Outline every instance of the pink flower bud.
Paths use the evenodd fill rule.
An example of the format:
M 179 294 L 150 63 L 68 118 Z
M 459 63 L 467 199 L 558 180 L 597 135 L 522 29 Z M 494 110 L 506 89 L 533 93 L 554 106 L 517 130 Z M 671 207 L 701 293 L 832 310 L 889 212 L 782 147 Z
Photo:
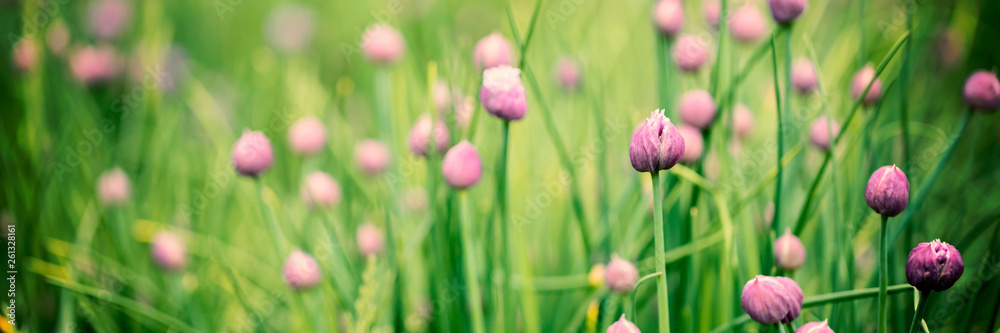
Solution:
M 677 127 L 677 131 L 683 139 L 685 147 L 683 154 L 681 158 L 681 162 L 686 163 L 695 163 L 699 161 L 703 152 L 704 143 L 703 136 L 700 130 L 691 126 L 684 125 Z
M 371 256 L 379 254 L 382 252 L 384 245 L 384 235 L 377 227 L 370 223 L 364 223 L 358 227 L 357 232 L 356 239 L 359 250 L 360 253 L 365 256 Z
M 314 16 L 312 10 L 302 5 L 285 3 L 278 5 L 269 15 L 264 26 L 264 33 L 269 44 L 278 51 L 294 53 L 306 47 L 312 40 L 314 33 Z
M 995 111 L 1000 103 L 1000 83 L 994 73 L 983 70 L 978 70 L 971 75 L 967 80 L 965 84 L 963 93 L 965 102 L 970 106 L 982 111 L 990 112 Z
M 294 290 L 303 290 L 318 284 L 322 278 L 322 274 L 319 266 L 316 260 L 310 255 L 299 250 L 294 250 L 286 260 L 284 266 L 284 278 L 286 283 Z
M 624 293 L 631 291 L 637 282 L 638 278 L 638 271 L 634 264 L 615 255 L 614 254 L 606 269 L 605 278 L 608 288 L 615 292 Z
M 451 186 L 460 189 L 468 188 L 476 184 L 480 180 L 482 173 L 482 165 L 480 157 L 474 146 L 465 139 L 450 149 L 444 157 L 442 163 L 442 171 L 445 181 Z
M 680 70 L 686 72 L 695 72 L 708 61 L 708 52 L 707 47 L 704 42 L 694 35 L 683 34 L 678 39 L 672 50 L 672 58 Z M 676 0 L 661 0 L 664 1 L 678 1 Z
M 721 6 L 719 0 L 710 0 L 703 3 L 703 13 L 707 22 L 712 29 L 718 29 Z
M 853 78 L 851 88 L 851 95 L 856 100 L 860 97 L 869 83 L 874 79 L 874 82 L 868 92 L 864 97 L 862 101 L 865 106 L 871 106 L 877 103 L 881 96 L 882 85 L 880 79 L 876 78 L 874 68 L 870 65 L 865 65 Z
M 825 320 L 821 322 L 810 322 L 805 324 L 797 329 L 794 333 L 835 333 L 828 325 L 828 320 Z
M 319 152 L 326 145 L 326 130 L 325 126 L 318 118 L 311 116 L 307 116 L 300 119 L 293 124 L 288 134 L 289 143 L 293 151 L 299 154 L 308 155 Z
M 359 142 L 355 148 L 355 157 L 359 166 L 363 172 L 371 176 L 375 176 L 381 174 L 387 167 L 391 158 L 390 148 L 380 141 L 368 139 Z
M 70 35 L 65 23 L 61 20 L 55 20 L 49 27 L 46 34 L 46 42 L 53 54 L 62 55 L 69 41 Z
M 637 326 L 633 323 L 625 319 L 624 313 L 620 318 L 620 319 L 608 327 L 606 333 L 641 333 Z
M 394 28 L 390 26 L 382 24 L 376 24 L 367 28 L 363 34 L 361 45 L 362 52 L 367 59 L 378 64 L 390 64 L 395 62 L 402 57 L 405 50 L 405 42 L 401 34 Z
M 730 31 L 737 40 L 743 43 L 754 43 L 760 40 L 766 32 L 767 26 L 766 20 L 762 13 L 754 5 L 744 5 L 733 12 L 728 22 Z
M 662 110 L 655 110 L 634 133 L 629 146 L 630 161 L 635 170 L 641 172 L 655 172 L 670 169 L 680 161 L 685 151 L 685 141 L 669 119 L 665 117 Z
M 964 265 L 960 253 L 954 246 L 937 239 L 927 243 L 921 243 L 910 252 L 906 265 L 905 271 L 908 283 L 920 290 L 925 291 L 933 290 L 939 292 L 949 289 L 959 280 L 964 271 Z
M 825 151 L 830 149 L 832 140 L 839 136 L 840 126 L 835 120 L 831 120 L 825 115 L 821 115 L 812 123 L 810 130 L 810 140 L 813 145 L 818 148 Z
M 480 93 L 480 100 L 486 110 L 490 113 L 499 118 L 509 121 L 522 119 L 524 117 L 528 107 L 525 92 L 525 88 L 520 77 L 520 70 L 506 65 L 486 69 L 483 74 L 483 84 Z
M 232 156 L 233 165 L 240 174 L 252 177 L 256 177 L 271 166 L 274 160 L 272 148 L 270 141 L 262 132 L 245 130 L 234 146 Z
M 115 50 L 109 46 L 102 45 L 95 48 L 90 46 L 77 50 L 70 56 L 70 62 L 71 72 L 75 79 L 80 82 L 85 84 L 89 84 L 105 80 L 114 77 L 119 72 L 120 66 L 119 60 Z
M 754 126 L 754 117 L 752 112 L 744 104 L 738 104 L 733 109 L 734 115 L 733 113 L 734 130 L 738 137 L 745 138 L 751 134 Z
M 680 118 L 685 123 L 703 130 L 711 126 L 716 116 L 716 105 L 710 94 L 706 91 L 702 90 L 692 90 L 687 92 L 681 97 L 680 106 Z
M 556 65 L 556 75 L 563 90 L 570 91 L 575 91 L 579 89 L 580 83 L 580 70 L 578 64 L 573 58 L 567 57 L 561 57 Z
M 338 204 L 342 198 L 342 192 L 340 186 L 333 177 L 323 172 L 316 171 L 309 174 L 306 179 L 306 183 L 301 187 L 301 196 L 308 207 L 329 207 Z
M 452 107 L 453 102 L 454 98 L 452 97 L 451 86 L 446 82 L 442 80 L 438 80 L 435 84 L 433 92 L 436 107 L 440 114 L 442 114 L 450 108 Z
M 774 20 L 780 24 L 785 25 L 791 24 L 796 19 L 808 8 L 808 4 L 807 0 L 769 0 L 770 9 Z
M 39 52 L 37 43 L 33 39 L 21 38 L 14 46 L 13 59 L 17 68 L 23 72 L 28 72 L 32 70 L 37 63 Z
M 684 23 L 684 14 L 682 4 L 680 0 L 659 0 L 655 5 L 653 11 L 653 18 L 656 25 L 661 33 L 669 37 L 675 36 L 680 30 Z
M 808 94 L 814 91 L 817 86 L 817 76 L 813 64 L 808 59 L 800 58 L 794 62 L 792 69 L 792 84 L 799 93 L 804 94 Z
M 802 243 L 796 236 L 791 233 L 790 229 L 786 229 L 785 233 L 775 241 L 773 248 L 776 265 L 780 268 L 787 271 L 792 271 L 798 269 L 803 265 L 806 258 L 806 251 Z
M 784 277 L 774 277 L 758 275 L 745 284 L 741 297 L 741 308 L 754 320 L 765 325 L 772 325 L 778 323 L 789 323 L 799 316 L 802 309 L 803 295 L 801 289 L 794 280 Z
M 113 169 L 105 172 L 98 178 L 98 196 L 101 202 L 107 206 L 113 206 L 126 203 L 130 199 L 131 193 L 131 186 L 129 178 L 122 169 L 116 167 Z
M 409 144 L 412 154 L 419 156 L 426 156 L 428 152 L 429 143 L 432 130 L 431 118 L 425 114 L 419 118 L 411 130 L 409 137 Z M 447 126 L 443 121 L 438 120 L 433 128 L 436 146 L 435 151 L 439 154 L 447 150 L 450 142 L 450 137 Z
M 474 62 L 479 69 L 487 69 L 504 65 L 511 66 L 513 61 L 513 52 L 510 44 L 499 32 L 495 32 L 482 38 L 476 43 L 474 51 Z
M 187 256 L 185 244 L 181 238 L 170 232 L 163 231 L 156 234 L 151 242 L 151 254 L 154 261 L 161 267 L 170 271 L 176 271 L 183 270 L 187 263 Z
M 132 9 L 128 2 L 121 0 L 99 0 L 90 4 L 89 9 L 89 25 L 92 33 L 97 37 L 101 39 L 113 39 L 119 36 L 129 23 Z
M 892 217 L 896 216 L 904 210 L 908 204 L 909 194 L 909 183 L 905 174 L 898 168 L 894 165 L 882 167 L 875 171 L 870 178 L 867 184 L 865 192 L 865 199 L 868 205 L 876 212 L 882 215 Z

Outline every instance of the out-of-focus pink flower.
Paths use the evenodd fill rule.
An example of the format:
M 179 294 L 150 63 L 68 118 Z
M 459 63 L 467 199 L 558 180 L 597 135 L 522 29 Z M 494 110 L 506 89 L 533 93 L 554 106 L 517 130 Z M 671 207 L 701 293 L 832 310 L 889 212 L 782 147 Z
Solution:
M 279 5 L 270 13 L 264 26 L 264 33 L 269 44 L 276 49 L 285 52 L 297 52 L 306 47 L 311 41 L 313 37 L 315 28 L 313 11 L 308 7 L 298 4 L 285 3 Z
M 681 98 L 679 115 L 682 121 L 687 124 L 702 129 L 707 129 L 714 122 L 717 112 L 716 105 L 710 94 L 706 91 L 698 89 L 686 92 Z
M 286 282 L 292 289 L 301 290 L 311 287 L 319 283 L 322 277 L 319 265 L 313 257 L 299 250 L 294 250 L 286 260 L 284 266 L 284 278 Z
M 706 43 L 694 35 L 683 34 L 678 39 L 672 50 L 672 57 L 679 69 L 685 72 L 695 72 L 707 62 L 709 56 Z M 676 0 L 662 0 L 665 1 L 678 1 Z
M 734 123 L 733 128 L 736 134 L 740 138 L 745 138 L 749 136 L 753 130 L 754 126 L 754 117 L 752 112 L 744 104 L 737 104 L 733 109 L 733 121 Z
M 245 130 L 234 146 L 232 154 L 232 161 L 235 168 L 239 173 L 246 176 L 255 177 L 272 166 L 274 159 L 272 147 L 268 138 L 261 131 L 253 131 Z
M 720 2 L 717 0 L 708 0 L 703 3 L 703 12 L 706 20 L 710 27 L 714 29 L 718 29 L 719 23 L 719 19 L 721 8 Z
M 390 161 L 391 155 L 389 147 L 380 141 L 368 139 L 359 142 L 355 148 L 355 157 L 358 164 L 362 171 L 371 176 L 375 176 L 381 174 L 387 167 Z
M 339 203 L 342 198 L 342 192 L 340 186 L 332 176 L 320 171 L 314 171 L 307 176 L 305 184 L 301 187 L 301 196 L 308 207 L 330 207 Z
M 427 155 L 432 133 L 432 122 L 429 115 L 425 114 L 420 117 L 411 130 L 409 137 L 409 144 L 412 154 L 419 156 L 425 156 Z M 439 154 L 447 150 L 450 143 L 450 137 L 447 126 L 444 122 L 438 119 L 433 127 L 433 134 L 435 138 L 434 142 L 436 151 Z
M 187 263 L 187 256 L 185 244 L 182 239 L 175 234 L 167 231 L 163 231 L 156 234 L 151 242 L 151 255 L 155 262 L 161 267 L 167 270 L 174 271 L 183 270 Z
M 774 20 L 780 24 L 785 25 L 791 24 L 795 20 L 808 8 L 808 0 L 769 0 L 770 9 Z
M 880 79 L 876 77 L 874 68 L 870 65 L 865 65 L 853 78 L 851 88 L 851 95 L 855 100 L 859 98 L 868 84 L 874 80 L 869 90 L 862 100 L 863 104 L 867 106 L 875 105 L 879 100 L 881 96 L 882 85 Z
M 442 171 L 445 181 L 454 188 L 463 189 L 473 186 L 480 180 L 482 173 L 482 165 L 480 157 L 474 146 L 470 142 L 463 140 L 449 150 L 442 161 Z
M 557 61 L 556 68 L 556 76 L 563 90 L 570 91 L 578 90 L 580 86 L 580 69 L 578 63 L 573 58 L 564 56 Z
M 966 82 L 963 91 L 963 96 L 966 103 L 971 107 L 975 108 L 980 111 L 989 112 L 995 111 L 1000 104 L 1000 84 L 995 73 L 990 72 L 983 70 L 978 70 L 969 77 Z
M 376 255 L 382 252 L 384 245 L 384 235 L 377 227 L 370 223 L 364 223 L 357 228 L 357 243 L 360 253 L 365 256 L 369 256 Z
M 107 206 L 113 206 L 126 203 L 131 198 L 131 186 L 129 178 L 122 169 L 116 167 L 103 173 L 98 180 L 98 197 L 103 204 Z
M 680 30 L 684 23 L 684 18 L 683 5 L 680 0 L 660 0 L 654 5 L 653 12 L 653 18 L 656 25 L 661 33 L 669 37 L 675 36 Z
M 367 59 L 378 64 L 389 64 L 394 63 L 402 57 L 406 48 L 405 41 L 399 31 L 389 25 L 381 24 L 376 24 L 367 28 L 363 34 L 362 39 L 362 52 Z
M 90 84 L 109 79 L 117 75 L 120 69 L 120 62 L 116 51 L 111 47 L 107 45 L 101 45 L 96 47 L 89 46 L 76 50 L 70 57 L 70 62 L 71 72 L 74 77 L 78 81 L 85 84 Z
M 637 282 L 638 278 L 638 271 L 634 264 L 626 260 L 614 255 L 607 266 L 605 274 L 605 280 L 609 289 L 616 292 L 623 293 L 631 291 Z
M 743 43 L 754 43 L 760 40 L 766 32 L 767 26 L 766 20 L 762 13 L 754 5 L 744 5 L 733 12 L 729 20 L 729 29 L 733 36 L 739 41 Z
M 808 59 L 800 58 L 794 62 L 792 69 L 792 84 L 799 93 L 804 94 L 810 93 L 816 89 L 818 84 L 816 72 L 814 66 Z
M 703 136 L 700 130 L 694 127 L 686 125 L 682 125 L 676 129 L 683 139 L 685 147 L 684 152 L 680 160 L 685 163 L 694 163 L 699 161 L 703 152 L 704 146 Z
M 620 319 L 608 327 L 606 333 L 641 333 L 637 326 L 633 323 L 625 318 L 624 313 L 620 318 Z
M 96 37 L 107 40 L 113 39 L 119 36 L 125 29 L 129 23 L 132 13 L 132 7 L 126 0 L 98 0 L 90 4 L 88 18 L 91 31 Z
M 801 267 L 806 259 L 806 251 L 803 244 L 795 235 L 791 233 L 790 229 L 786 229 L 785 234 L 778 238 L 773 245 L 773 249 L 776 266 L 784 270 L 794 270 Z
M 33 39 L 23 38 L 14 45 L 13 57 L 16 67 L 20 70 L 24 72 L 32 71 L 38 62 L 39 52 L 37 43 Z
M 510 44 L 499 32 L 495 32 L 479 40 L 475 46 L 474 53 L 474 62 L 479 69 L 486 69 L 504 65 L 512 66 L 513 60 L 513 52 Z
M 307 116 L 300 119 L 293 124 L 288 134 L 289 144 L 294 152 L 304 155 L 310 155 L 319 152 L 326 144 L 326 129 L 324 124 L 317 118 L 313 116 Z
M 810 142 L 816 147 L 822 150 L 829 150 L 831 146 L 831 142 L 839 135 L 840 127 L 838 123 L 834 120 L 829 119 L 826 115 L 822 115 L 814 121 L 810 129 Z
M 505 65 L 495 67 L 486 69 L 483 74 L 483 82 L 480 94 L 480 100 L 485 109 L 490 113 L 499 118 L 509 121 L 522 119 L 525 115 L 528 107 L 525 92 L 525 88 L 520 77 L 521 70 Z
M 50 24 L 46 34 L 47 45 L 54 55 L 62 55 L 69 41 L 70 33 L 65 23 L 61 20 L 56 20 Z

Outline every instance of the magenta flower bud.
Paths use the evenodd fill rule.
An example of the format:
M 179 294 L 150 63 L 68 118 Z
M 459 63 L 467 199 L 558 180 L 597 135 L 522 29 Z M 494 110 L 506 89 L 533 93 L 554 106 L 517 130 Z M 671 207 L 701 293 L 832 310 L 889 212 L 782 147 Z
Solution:
M 35 68 L 38 58 L 38 54 L 39 52 L 37 43 L 33 39 L 21 38 L 14 46 L 13 57 L 15 65 L 21 72 L 28 72 Z
M 728 23 L 731 34 L 739 41 L 743 43 L 754 43 L 760 40 L 766 32 L 767 26 L 767 22 L 763 14 L 753 5 L 744 5 L 733 12 L 730 17 Z
M 513 62 L 513 52 L 510 44 L 499 32 L 495 32 L 480 39 L 475 45 L 473 59 L 478 69 L 487 69 L 504 65 L 510 66 Z
M 156 264 L 165 269 L 171 271 L 178 271 L 183 270 L 187 263 L 187 256 L 185 244 L 181 238 L 170 232 L 163 231 L 156 234 L 151 242 L 151 255 Z
M 934 290 L 939 292 L 949 289 L 959 280 L 964 271 L 964 265 L 960 253 L 954 246 L 937 239 L 927 243 L 921 243 L 911 251 L 907 261 L 905 271 L 908 283 L 922 291 Z
M 412 154 L 419 156 L 426 156 L 428 152 L 428 147 L 432 130 L 432 125 L 430 116 L 425 114 L 421 116 L 411 130 L 409 137 L 409 144 Z M 450 142 L 450 137 L 447 126 L 443 121 L 438 120 L 433 128 L 435 138 L 436 150 L 438 154 L 447 150 Z
M 738 137 L 745 138 L 751 134 L 754 126 L 754 117 L 752 112 L 744 104 L 738 104 L 733 108 L 734 130 Z
M 390 64 L 395 62 L 402 57 L 406 47 L 405 42 L 401 34 L 393 27 L 383 24 L 376 24 L 367 28 L 363 34 L 361 44 L 362 54 L 369 60 L 377 64 Z
M 356 239 L 359 250 L 359 252 L 365 256 L 371 256 L 376 255 L 382 252 L 384 245 L 384 235 L 377 227 L 370 223 L 364 223 L 358 227 L 357 232 Z
M 791 24 L 796 19 L 808 8 L 808 4 L 807 0 L 769 0 L 769 4 L 774 20 L 780 24 L 785 25 Z
M 306 116 L 295 122 L 290 129 L 288 136 L 289 143 L 293 151 L 302 155 L 310 155 L 318 152 L 326 145 L 326 129 L 324 125 L 318 118 L 311 116 Z
M 122 169 L 116 167 L 101 174 L 98 180 L 98 197 L 103 204 L 107 206 L 114 206 L 126 203 L 130 199 L 131 193 L 131 186 L 129 178 Z
M 710 0 L 704 2 L 703 7 L 703 13 L 707 22 L 712 29 L 718 29 L 721 6 L 719 0 Z
M 702 90 L 692 90 L 687 92 L 681 97 L 680 106 L 680 117 L 683 122 L 703 130 L 708 128 L 714 121 L 716 114 L 716 105 L 710 94 L 706 91 Z
M 313 286 L 319 283 L 322 277 L 319 265 L 315 259 L 310 255 L 299 250 L 294 250 L 286 260 L 284 266 L 284 278 L 286 283 L 294 290 L 302 290 Z
M 680 70 L 686 72 L 695 72 L 708 61 L 708 52 L 707 47 L 704 42 L 694 35 L 683 34 L 679 37 L 672 50 L 672 58 Z M 676 0 L 661 0 L 664 1 L 678 1 Z
M 659 0 L 655 5 L 653 11 L 653 18 L 656 25 L 661 33 L 669 37 L 675 36 L 680 30 L 684 23 L 684 14 L 682 4 L 680 0 Z
M 312 10 L 302 5 L 286 3 L 279 5 L 270 13 L 264 26 L 264 33 L 268 43 L 274 48 L 279 51 L 293 53 L 299 51 L 307 46 L 312 40 L 314 33 L 314 16 Z
M 656 172 L 669 169 L 679 162 L 685 151 L 685 141 L 669 119 L 665 117 L 662 110 L 655 110 L 635 132 L 631 140 L 629 148 L 630 161 L 635 170 L 641 172 Z
M 90 46 L 77 50 L 70 56 L 70 69 L 73 76 L 77 81 L 86 84 L 90 84 L 112 78 L 118 73 L 120 66 L 118 57 L 115 51 L 112 47 L 106 45 L 102 45 L 95 48 Z
M 69 41 L 70 35 L 65 23 L 61 20 L 55 20 L 50 26 L 46 34 L 46 41 L 48 46 L 53 53 L 57 55 L 62 55 Z
M 307 176 L 305 184 L 301 187 L 301 195 L 307 206 L 311 208 L 316 207 L 329 207 L 338 204 L 342 198 L 342 193 L 341 188 L 334 178 L 324 172 L 314 171 Z
M 686 163 L 694 163 L 699 161 L 703 152 L 704 146 L 703 136 L 700 130 L 691 126 L 684 125 L 677 127 L 677 131 L 683 139 L 685 147 L 683 154 L 681 158 L 681 162 Z
M 490 113 L 499 118 L 509 121 L 518 120 L 524 117 L 528 107 L 525 92 L 525 88 L 520 77 L 520 70 L 506 65 L 486 69 L 483 74 L 483 84 L 480 93 L 480 100 L 486 110 Z
M 480 157 L 474 146 L 465 139 L 449 150 L 442 160 L 442 171 L 445 181 L 454 188 L 463 189 L 473 186 L 480 180 L 482 173 L 482 165 Z
M 634 264 L 615 255 L 614 255 L 606 268 L 605 275 L 605 280 L 609 289 L 615 292 L 624 293 L 631 291 L 637 282 L 638 278 L 638 271 Z
M 128 2 L 121 0 L 99 0 L 90 4 L 88 11 L 89 26 L 93 34 L 100 39 L 113 39 L 119 36 L 124 29 L 129 24 L 132 9 Z
M 817 77 L 814 66 L 812 64 L 808 59 L 800 58 L 794 62 L 792 69 L 792 84 L 796 91 L 802 94 L 808 94 L 814 91 L 817 86 Z
M 839 136 L 840 126 L 835 120 L 831 120 L 825 115 L 821 115 L 812 123 L 810 130 L 810 140 L 813 145 L 818 148 L 825 151 L 830 149 L 832 140 Z
M 255 177 L 272 166 L 274 160 L 272 147 L 268 138 L 261 131 L 255 131 L 245 130 L 234 146 L 232 156 L 233 165 L 238 172 L 246 176 Z
M 368 139 L 358 143 L 355 148 L 355 157 L 361 170 L 370 176 L 375 176 L 381 174 L 387 167 L 391 159 L 391 155 L 389 147 L 380 141 Z
M 799 268 L 803 265 L 806 258 L 806 250 L 800 240 L 796 236 L 791 233 L 790 229 L 786 229 L 786 232 L 776 240 L 773 246 L 773 250 L 777 267 L 787 271 L 793 271 Z
M 620 318 L 620 319 L 608 327 L 606 333 L 641 333 L 637 326 L 633 323 L 625 319 L 624 313 Z
M 874 79 L 874 82 L 868 92 L 864 97 L 862 101 L 865 106 L 871 106 L 877 103 L 881 96 L 882 85 L 880 79 L 876 78 L 874 68 L 870 65 L 865 65 L 853 78 L 851 88 L 851 95 L 856 100 L 860 97 L 869 83 Z
M 794 280 L 784 277 L 774 277 L 758 275 L 745 284 L 741 297 L 741 308 L 754 320 L 765 325 L 772 325 L 778 323 L 789 323 L 799 316 L 802 309 L 803 295 L 801 289 Z
M 795 333 L 835 333 L 828 325 L 828 320 L 825 320 L 821 322 L 810 322 L 805 324 L 797 329 L 796 329 Z
M 896 216 L 904 210 L 908 204 L 909 194 L 909 183 L 905 174 L 898 168 L 894 165 L 889 166 L 884 166 L 875 171 L 870 178 L 867 184 L 865 192 L 865 199 L 867 203 L 873 210 L 882 215 L 892 217 Z
M 577 91 L 580 85 L 580 70 L 578 64 L 573 58 L 567 57 L 561 57 L 556 64 L 556 75 L 563 90 L 570 91 Z
M 963 94 L 965 102 L 970 106 L 982 111 L 990 112 L 995 111 L 1000 103 L 1000 83 L 994 73 L 983 70 L 978 70 L 971 75 L 967 80 L 965 84 Z

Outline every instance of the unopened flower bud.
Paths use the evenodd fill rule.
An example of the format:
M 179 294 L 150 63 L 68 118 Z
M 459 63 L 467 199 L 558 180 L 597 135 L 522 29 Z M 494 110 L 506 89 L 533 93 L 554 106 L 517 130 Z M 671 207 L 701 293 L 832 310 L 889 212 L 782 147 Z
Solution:
M 906 265 L 905 273 L 908 282 L 919 290 L 926 291 L 932 290 L 940 292 L 950 288 L 959 280 L 964 271 L 964 265 L 960 253 L 954 246 L 937 239 L 927 243 L 921 243 L 910 252 Z
M 814 91 L 817 86 L 817 77 L 815 68 L 809 60 L 804 58 L 800 58 L 795 61 L 792 68 L 792 85 L 795 87 L 796 91 L 802 94 L 808 94 Z
M 797 329 L 794 333 L 835 333 L 828 325 L 828 320 L 824 320 L 821 322 L 810 322 L 805 324 Z
M 729 22 L 729 29 L 733 36 L 739 41 L 743 43 L 754 43 L 760 40 L 766 32 L 767 26 L 766 20 L 762 13 L 754 5 L 744 5 L 734 11 L 730 17 Z
M 677 66 L 681 71 L 688 72 L 695 72 L 703 66 L 707 61 L 709 56 L 708 52 L 707 45 L 695 35 L 683 34 L 678 39 L 672 50 L 672 57 Z M 678 1 L 676 0 L 663 0 L 666 1 Z
M 800 315 L 802 309 L 803 295 L 801 289 L 794 280 L 784 277 L 774 277 L 758 275 L 745 284 L 741 297 L 741 308 L 754 320 L 765 325 L 771 325 L 779 323 L 790 323 Z
M 659 0 L 655 5 L 653 11 L 653 17 L 656 25 L 661 33 L 669 37 L 675 36 L 680 30 L 684 23 L 684 14 L 682 4 L 680 0 Z
M 979 70 L 972 74 L 967 80 L 965 84 L 963 94 L 965 102 L 971 107 L 975 108 L 981 111 L 990 112 L 995 111 L 1000 104 L 1000 84 L 995 73 Z
M 668 118 L 665 117 L 662 110 L 655 110 L 645 121 L 633 135 L 629 148 L 630 161 L 635 170 L 641 172 L 655 172 L 670 169 L 680 161 L 685 151 L 685 143 L 683 138 Z
M 862 103 L 866 106 L 871 106 L 877 104 L 881 96 L 882 85 L 880 79 L 875 76 L 875 71 L 873 67 L 869 65 L 865 65 L 853 78 L 851 88 L 851 95 L 856 100 L 860 97 L 864 90 L 872 80 L 874 80 L 867 94 L 865 94 Z
M 474 49 L 474 62 L 479 69 L 486 69 L 504 65 L 511 65 L 513 62 L 513 52 L 510 44 L 499 32 L 495 32 L 485 37 L 484 37 L 477 42 Z
M 241 174 L 252 177 L 256 177 L 264 171 L 271 167 L 274 161 L 273 153 L 271 144 L 268 138 L 260 131 L 252 131 L 246 130 L 237 141 L 233 148 L 232 159 L 235 169 Z
M 624 313 L 620 318 L 620 319 L 608 327 L 606 333 L 641 333 L 638 327 L 633 323 L 625 319 Z
M 607 267 L 605 274 L 605 280 L 609 289 L 616 292 L 623 293 L 631 291 L 637 282 L 638 278 L 638 271 L 634 264 L 615 255 L 614 255 Z
M 308 207 L 329 207 L 338 204 L 342 198 L 342 193 L 341 188 L 334 178 L 324 172 L 316 171 L 309 174 L 306 179 L 306 183 L 302 186 L 301 195 L 304 201 Z
M 167 270 L 174 271 L 183 270 L 187 263 L 187 255 L 184 242 L 180 237 L 170 232 L 163 231 L 156 234 L 151 242 L 151 254 L 154 261 L 161 267 Z
M 391 158 L 390 149 L 383 143 L 376 140 L 368 139 L 358 143 L 355 148 L 355 157 L 359 166 L 363 172 L 370 176 L 375 176 L 381 174 L 387 167 Z
M 868 205 L 876 212 L 882 215 L 892 217 L 896 216 L 904 210 L 908 204 L 909 194 L 909 183 L 905 174 L 895 165 L 881 167 L 875 171 L 870 178 L 867 184 L 865 192 L 865 199 Z
M 753 130 L 754 124 L 754 117 L 749 108 L 742 104 L 738 104 L 733 108 L 733 112 L 734 131 L 739 138 L 745 138 L 749 136 Z
M 286 282 L 292 289 L 301 290 L 311 287 L 319 283 L 322 277 L 319 265 L 313 257 L 299 250 L 294 250 L 286 260 L 284 266 L 284 278 Z
M 326 129 L 324 125 L 318 118 L 312 116 L 308 116 L 300 119 L 294 123 L 290 129 L 288 136 L 289 143 L 293 151 L 300 154 L 305 155 L 313 154 L 318 152 L 326 145 Z
M 450 137 L 447 126 L 444 122 L 438 119 L 432 129 L 432 121 L 429 115 L 425 114 L 418 119 L 411 130 L 409 137 L 409 144 L 411 152 L 415 155 L 420 156 L 426 156 L 428 152 L 430 142 L 430 138 L 433 130 L 435 149 L 436 153 L 439 154 L 447 150 L 450 142 Z
M 776 240 L 773 246 L 773 250 L 777 267 L 787 271 L 793 271 L 801 267 L 806 259 L 806 251 L 801 241 L 796 236 L 791 233 L 790 229 L 786 229 L 786 232 Z
M 681 160 L 684 163 L 697 163 L 701 158 L 704 147 L 704 143 L 703 136 L 700 130 L 691 126 L 683 125 L 677 128 L 678 133 L 682 136 L 685 147 Z
M 370 223 L 364 223 L 358 227 L 357 232 L 356 239 L 359 250 L 360 253 L 365 256 L 371 256 L 379 254 L 382 252 L 384 245 L 384 235 L 377 227 Z
M 835 120 L 831 120 L 825 115 L 820 115 L 812 124 L 810 130 L 810 142 L 816 147 L 825 151 L 830 149 L 832 140 L 836 138 L 839 134 L 840 128 L 839 124 Z
M 680 118 L 684 123 L 698 128 L 704 130 L 711 126 L 715 119 L 717 111 L 715 102 L 709 93 L 699 89 L 686 92 L 681 98 L 680 105 Z
M 483 84 L 480 93 L 480 100 L 485 109 L 490 113 L 499 118 L 509 121 L 522 119 L 525 115 L 528 107 L 524 84 L 522 82 L 520 76 L 521 70 L 505 65 L 501 65 L 496 67 L 486 69 L 483 74 Z
M 774 20 L 780 24 L 785 25 L 791 24 L 796 19 L 808 8 L 808 4 L 807 0 L 769 0 L 769 4 Z
M 377 64 L 391 64 L 402 58 L 405 48 L 405 42 L 401 34 L 394 28 L 388 25 L 382 24 L 376 24 L 367 28 L 363 34 L 361 46 L 362 52 L 367 59 Z
M 470 187 L 476 184 L 480 180 L 482 173 L 482 165 L 480 157 L 474 146 L 465 139 L 449 150 L 442 160 L 442 171 L 445 181 L 451 186 L 455 188 L 462 189 Z

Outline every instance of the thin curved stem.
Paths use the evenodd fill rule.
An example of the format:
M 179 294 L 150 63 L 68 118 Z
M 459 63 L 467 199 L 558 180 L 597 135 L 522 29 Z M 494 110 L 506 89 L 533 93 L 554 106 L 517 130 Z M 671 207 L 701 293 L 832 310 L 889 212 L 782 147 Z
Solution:
M 909 331 L 911 333 L 915 332 L 917 331 L 922 318 L 926 310 L 931 292 L 929 291 L 921 291 L 920 296 L 919 302 L 914 314 Z
M 659 176 L 659 171 L 650 172 L 653 186 L 654 198 L 654 238 L 656 255 L 657 267 L 656 271 L 665 275 L 657 275 L 657 290 L 659 309 L 659 331 L 662 333 L 670 333 L 669 303 L 667 280 L 665 274 L 665 249 L 663 229 L 662 202 L 662 194 Z

